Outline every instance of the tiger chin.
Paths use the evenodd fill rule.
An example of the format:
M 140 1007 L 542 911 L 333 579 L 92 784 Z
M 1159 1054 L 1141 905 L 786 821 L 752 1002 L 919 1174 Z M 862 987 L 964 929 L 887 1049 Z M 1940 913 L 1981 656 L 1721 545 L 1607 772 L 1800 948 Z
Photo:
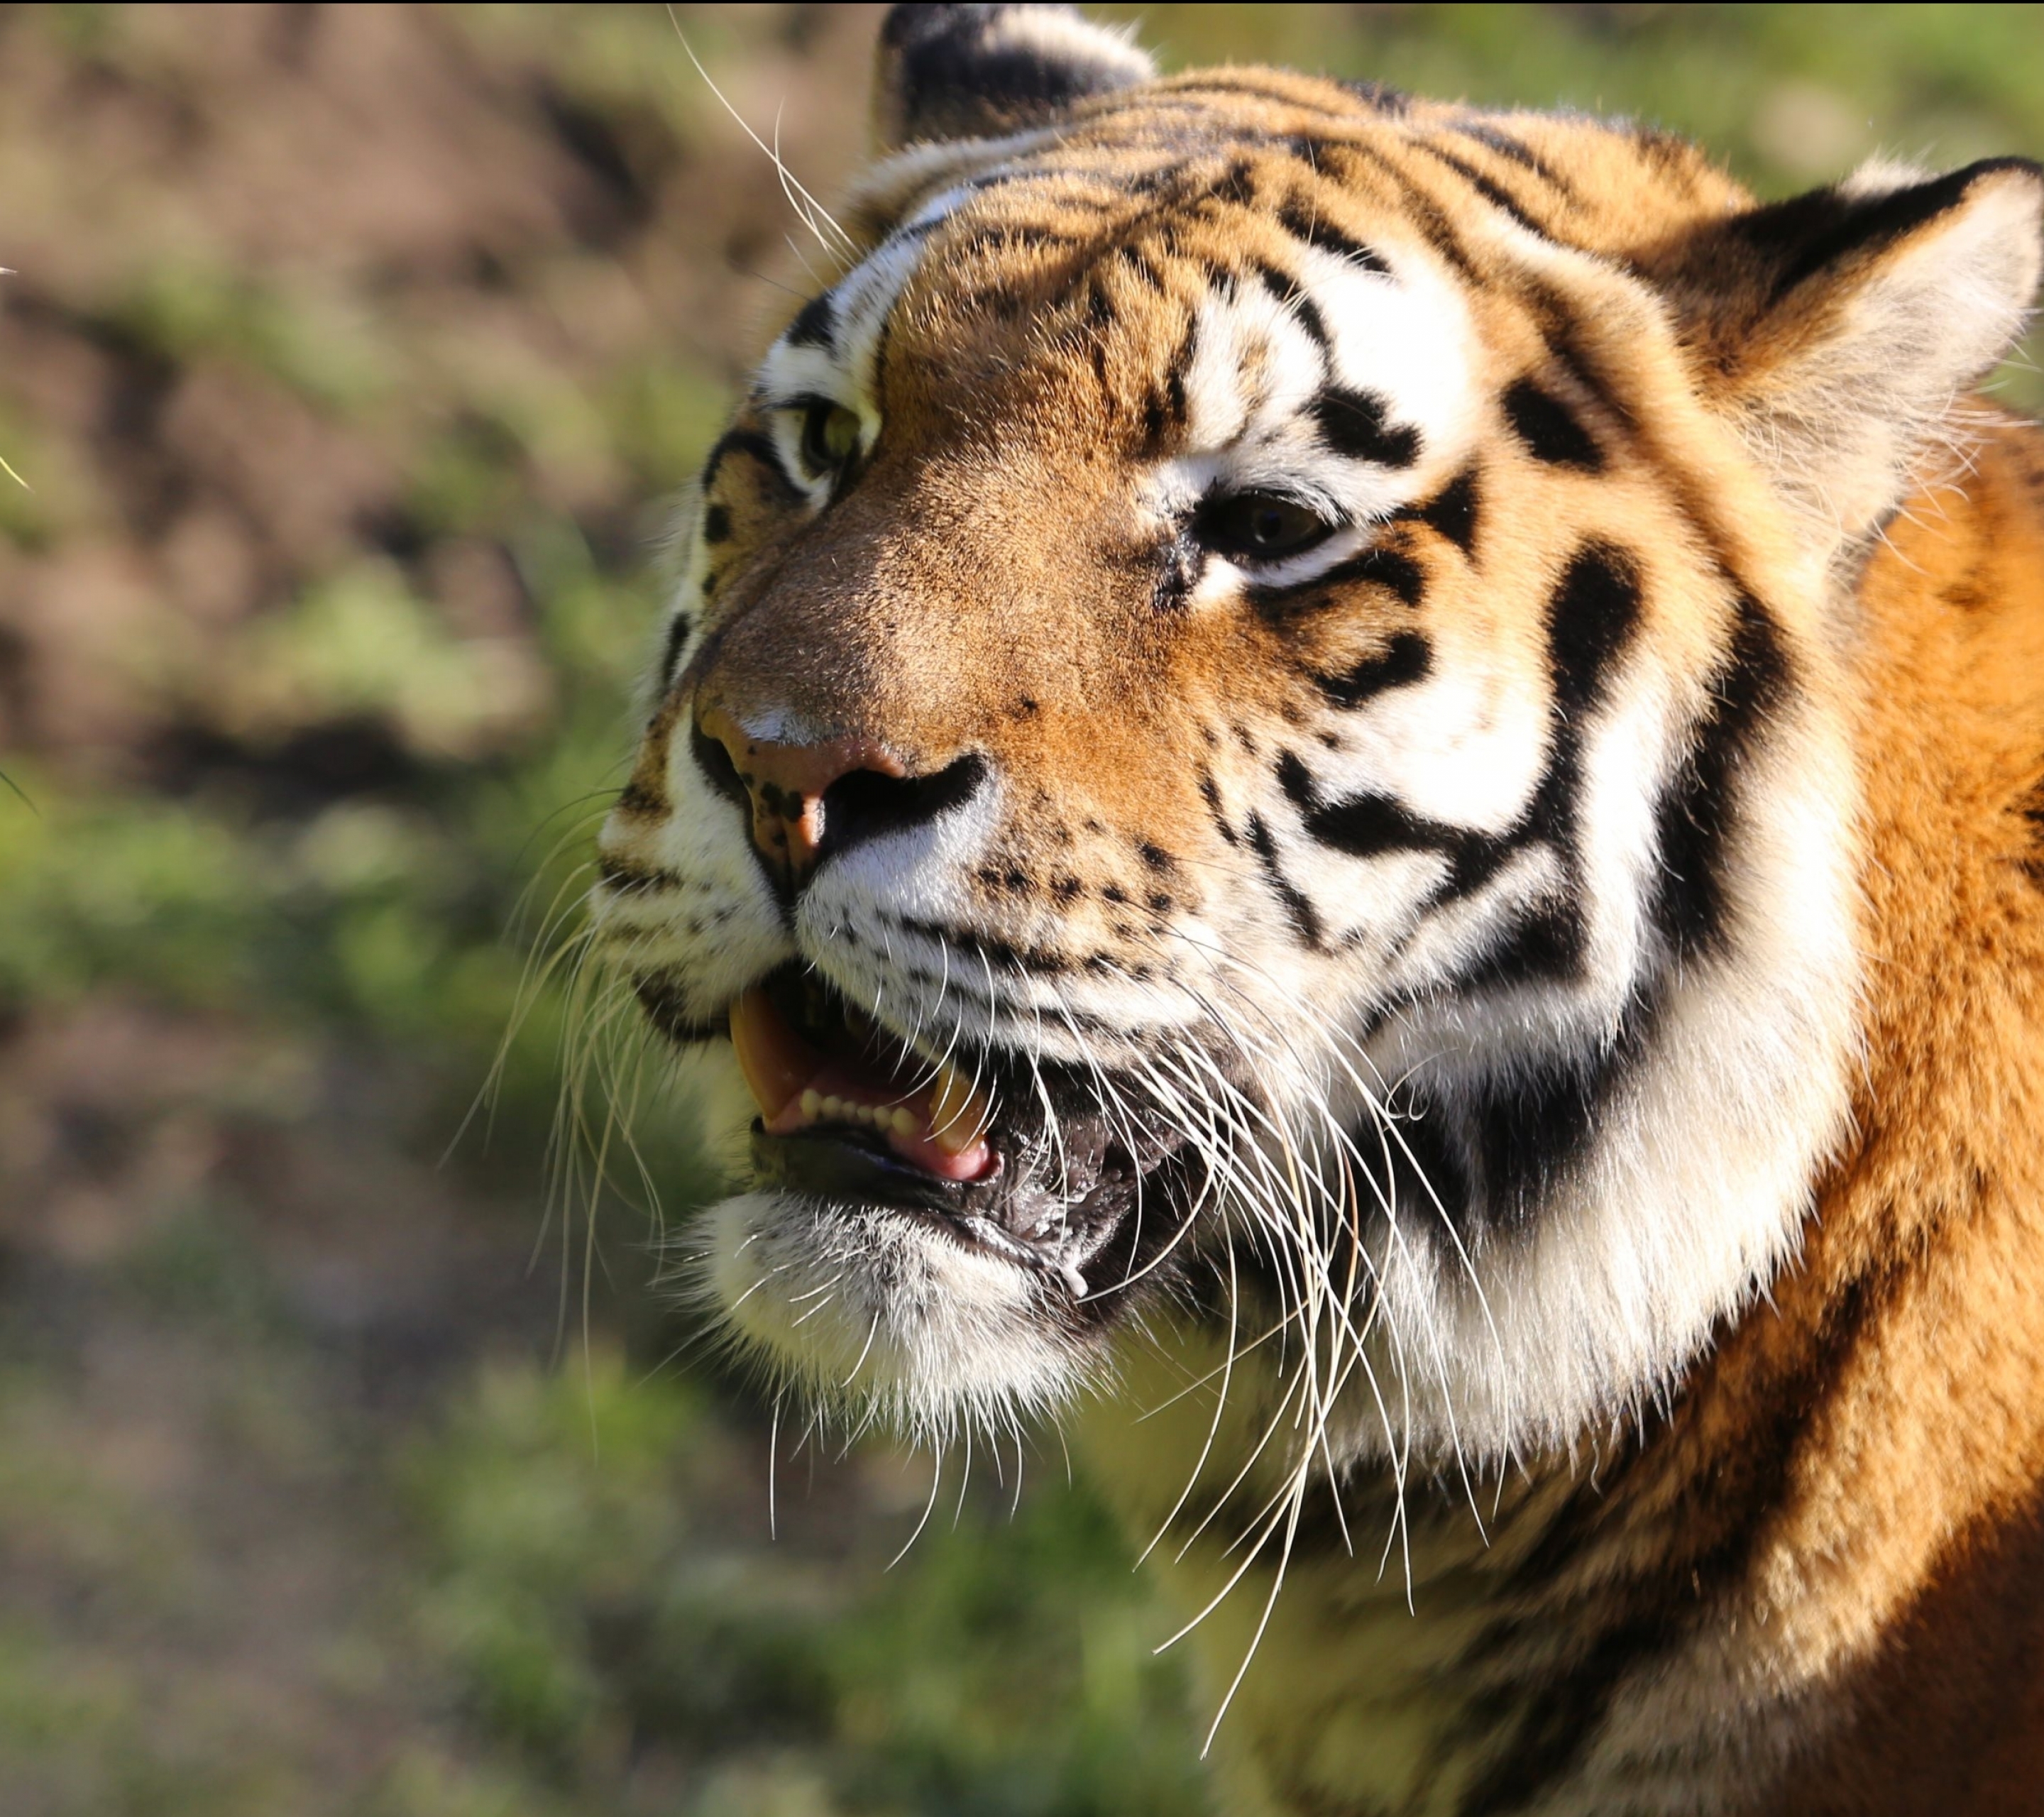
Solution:
M 709 1081 L 741 1190 L 706 1215 L 705 1282 L 737 1342 L 825 1408 L 927 1437 L 1044 1417 L 1067 1431 L 1188 1621 L 1224 1811 L 1271 1817 L 1396 1813 L 2004 1813 L 2044 1807 L 2044 436 L 1973 393 L 2021 331 L 2044 258 L 2044 171 L 2009 159 L 1938 175 L 1877 164 L 1808 196 L 1761 204 L 1689 144 L 1631 122 L 1473 109 L 1262 68 L 1158 75 L 1138 47 L 1062 7 L 901 6 L 880 33 L 873 164 L 816 222 L 832 275 L 773 341 L 701 474 L 635 768 L 601 835 L 596 935 L 663 1036 Z

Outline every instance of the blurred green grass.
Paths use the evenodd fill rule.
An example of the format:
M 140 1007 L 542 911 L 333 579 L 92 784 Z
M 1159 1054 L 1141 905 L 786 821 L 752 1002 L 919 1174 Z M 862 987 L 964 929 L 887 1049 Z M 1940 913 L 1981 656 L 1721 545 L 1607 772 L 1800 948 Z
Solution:
M 24 11 L 0 27 L 0 263 L 20 269 L 0 319 L 0 451 L 34 490 L 0 481 L 0 766 L 33 805 L 0 804 L 0 1745 L 20 1812 L 712 1813 L 1130 1817 L 1203 1807 L 1176 1664 L 1148 1652 L 1165 1630 L 1095 1504 L 1058 1479 L 1007 1504 L 986 1485 L 885 1572 L 922 1505 L 914 1470 L 877 1453 L 824 1467 L 778 1545 L 765 1535 L 764 1415 L 741 1385 L 664 1360 L 690 1336 L 688 1314 L 651 1292 L 644 1205 L 606 1200 L 589 1335 L 581 1331 L 581 1237 L 549 1217 L 541 1180 L 561 1081 L 562 993 L 544 985 L 504 1055 L 493 1135 L 438 1160 L 499 1053 L 555 905 L 574 903 L 594 820 L 628 750 L 631 692 L 658 608 L 658 502 L 687 480 L 760 333 L 804 282 L 770 174 L 691 74 L 662 7 L 403 9 L 360 28 L 98 6 Z M 1192 6 L 1113 7 L 1173 63 L 1263 57 L 1475 100 L 1631 112 L 1699 135 L 1766 194 L 1808 185 L 1877 150 L 1940 164 L 2044 148 L 2044 7 Z M 825 194 L 857 146 L 870 9 L 682 8 L 696 51 L 763 130 L 782 113 L 797 171 Z M 683 1128 L 646 1129 L 650 1169 L 676 1212 L 702 1185 Z M 531 1293 L 507 1262 L 498 1312 L 477 1311 L 471 1285 L 540 1243 Z M 2034 365 L 2015 365 L 2002 394 L 2044 402 Z

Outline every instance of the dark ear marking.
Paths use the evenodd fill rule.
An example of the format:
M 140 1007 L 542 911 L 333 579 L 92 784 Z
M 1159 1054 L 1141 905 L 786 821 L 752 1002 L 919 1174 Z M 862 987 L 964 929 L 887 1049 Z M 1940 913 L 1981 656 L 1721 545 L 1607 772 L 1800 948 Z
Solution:
M 701 532 L 703 540 L 709 544 L 719 544 L 729 540 L 733 530 L 728 507 L 721 503 L 713 503 L 706 509 L 703 517 Z
M 1734 232 L 1755 250 L 1780 260 L 1770 298 L 1776 302 L 1815 273 L 1854 253 L 1879 249 L 1956 206 L 1979 179 L 2003 170 L 2019 170 L 2033 175 L 2044 175 L 2044 168 L 2029 159 L 2005 157 L 1981 160 L 1940 177 L 1873 196 L 1854 196 L 1833 186 L 1756 209 L 1732 224 Z
M 1535 459 L 1546 464 L 1570 467 L 1595 473 L 1604 466 L 1603 451 L 1568 407 L 1529 378 L 1522 378 L 1508 387 L 1501 398 L 1502 406 L 1512 430 Z
M 891 9 L 881 29 L 875 97 L 875 125 L 882 145 L 889 150 L 916 142 L 995 136 L 1045 124 L 1078 101 L 1148 81 L 1155 72 L 1147 55 L 1110 30 L 1090 23 L 1070 6 L 899 4 Z

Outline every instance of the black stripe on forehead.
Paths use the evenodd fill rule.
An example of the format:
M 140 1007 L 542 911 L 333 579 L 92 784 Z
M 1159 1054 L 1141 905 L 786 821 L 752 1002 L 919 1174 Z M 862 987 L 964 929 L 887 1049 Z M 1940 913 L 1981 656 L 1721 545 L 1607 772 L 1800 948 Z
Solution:
M 1481 145 L 1498 156 L 1536 175 L 1566 198 L 1573 199 L 1576 191 L 1568 179 L 1519 139 L 1496 125 L 1483 121 L 1459 123 L 1453 129 L 1458 134 Z
M 1526 230 L 1544 239 L 1549 236 L 1546 225 L 1533 216 L 1514 195 L 1465 159 L 1427 140 L 1419 140 L 1416 147 L 1458 175 L 1482 197 Z
M 1311 197 L 1294 194 L 1278 209 L 1278 224 L 1296 240 L 1374 275 L 1388 275 L 1390 267 L 1380 253 L 1328 222 Z
M 1320 309 L 1311 297 L 1292 276 L 1264 262 L 1252 259 L 1244 267 L 1325 353 L 1330 344 L 1327 330 Z
M 1394 469 L 1408 468 L 1418 459 L 1421 448 L 1421 432 L 1414 425 L 1390 424 L 1385 399 L 1376 393 L 1331 385 L 1308 406 L 1322 439 L 1336 455 Z

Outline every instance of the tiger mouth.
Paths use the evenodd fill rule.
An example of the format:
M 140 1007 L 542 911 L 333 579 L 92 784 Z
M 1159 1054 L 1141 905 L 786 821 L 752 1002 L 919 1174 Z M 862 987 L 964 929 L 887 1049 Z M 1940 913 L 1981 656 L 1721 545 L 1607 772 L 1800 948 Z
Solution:
M 1048 1066 L 1025 1067 L 982 1054 L 973 1067 L 927 1056 L 863 1013 L 814 972 L 790 964 L 743 993 L 729 1012 L 732 1045 L 759 1113 L 751 1126 L 751 1162 L 758 1181 L 805 1195 L 845 1216 L 892 1215 L 915 1219 L 937 1234 L 1058 1283 L 1074 1301 L 1096 1300 L 1133 1273 L 1166 1218 L 1136 1219 L 1147 1181 L 1179 1151 L 1183 1138 L 1151 1119 L 1102 1114 L 1095 1089 Z

